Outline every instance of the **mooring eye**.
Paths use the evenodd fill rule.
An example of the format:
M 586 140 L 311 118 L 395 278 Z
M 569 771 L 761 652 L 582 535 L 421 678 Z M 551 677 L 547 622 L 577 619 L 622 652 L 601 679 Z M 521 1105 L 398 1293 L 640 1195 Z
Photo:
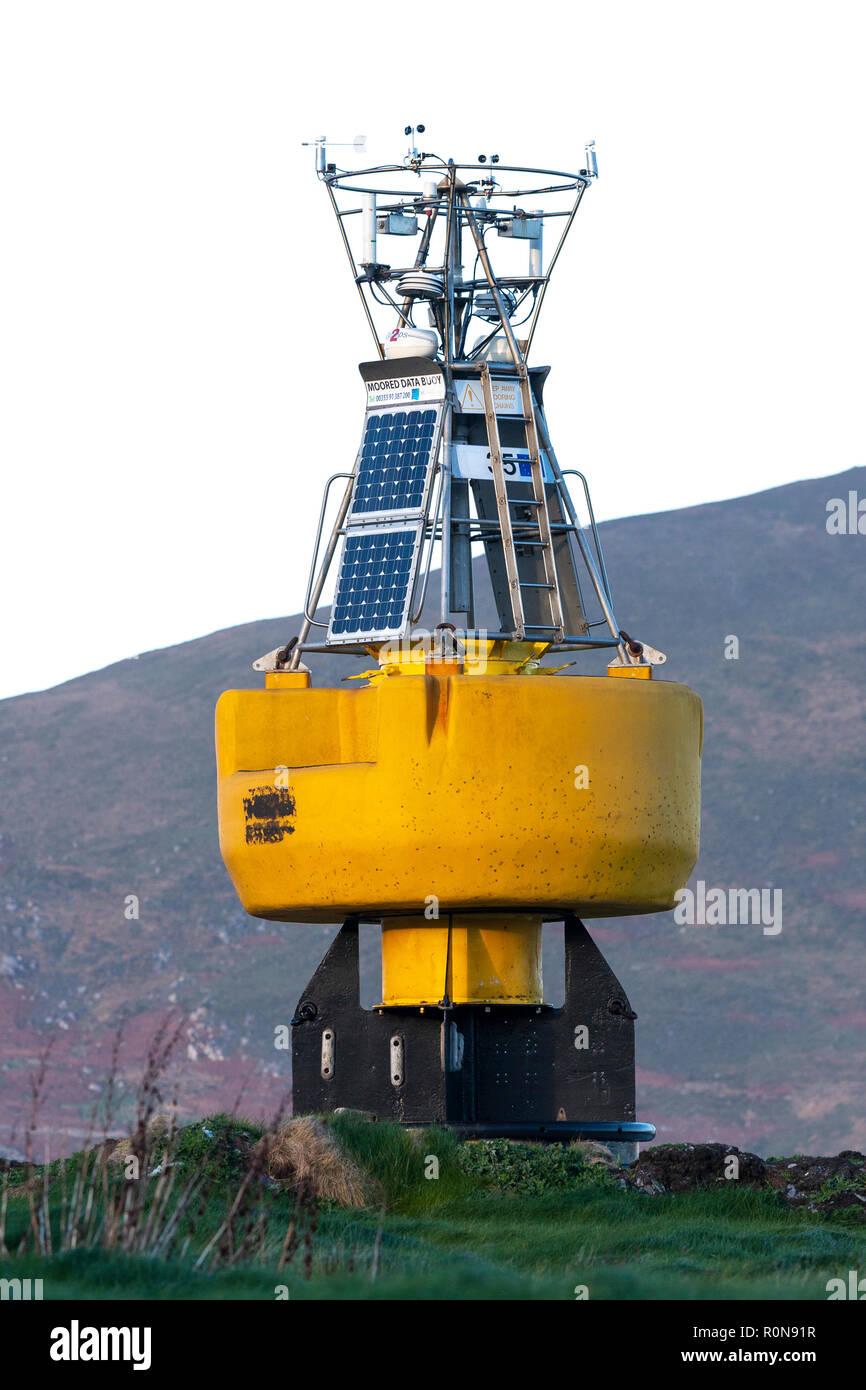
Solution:
M 608 1011 L 613 1015 L 617 1017 L 623 1017 L 633 1021 L 637 1019 L 637 1014 L 627 1006 L 624 1000 L 618 997 L 612 997 L 608 1003 Z

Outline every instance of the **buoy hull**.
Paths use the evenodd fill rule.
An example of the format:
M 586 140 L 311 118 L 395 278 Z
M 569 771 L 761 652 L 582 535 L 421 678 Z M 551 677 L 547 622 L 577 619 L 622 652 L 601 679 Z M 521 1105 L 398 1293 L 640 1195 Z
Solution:
M 449 912 L 529 912 L 553 916 L 565 909 L 590 918 L 669 910 L 696 863 L 699 839 L 702 708 L 698 696 L 684 685 L 661 681 L 539 675 L 397 675 L 354 689 L 312 689 L 303 684 L 223 693 L 216 712 L 220 841 L 223 857 L 245 910 L 257 917 L 299 922 L 333 922 L 345 916 L 431 918 Z

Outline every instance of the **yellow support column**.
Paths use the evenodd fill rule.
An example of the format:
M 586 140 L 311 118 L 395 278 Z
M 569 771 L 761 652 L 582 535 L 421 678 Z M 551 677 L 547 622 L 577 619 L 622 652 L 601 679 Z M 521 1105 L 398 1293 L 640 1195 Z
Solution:
M 539 914 L 518 913 L 510 914 L 454 914 L 451 923 L 450 961 L 448 948 L 449 924 L 447 916 L 433 923 L 416 916 L 390 917 L 383 922 L 382 937 L 383 1004 L 387 1006 L 439 1004 L 446 994 L 452 1003 L 529 1004 L 542 1002 L 541 950 L 542 918 Z

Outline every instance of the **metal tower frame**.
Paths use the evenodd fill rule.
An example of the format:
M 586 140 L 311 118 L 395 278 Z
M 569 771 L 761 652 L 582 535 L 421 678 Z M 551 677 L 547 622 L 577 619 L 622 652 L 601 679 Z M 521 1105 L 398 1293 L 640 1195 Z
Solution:
M 626 636 L 619 627 L 586 478 L 578 469 L 561 469 L 553 447 L 541 397 L 548 368 L 530 367 L 529 357 L 549 283 L 586 191 L 597 176 L 594 142 L 587 145 L 585 166 L 576 172 L 500 164 L 496 155 L 463 164 L 411 149 L 403 162 L 347 171 L 329 161 L 325 139 L 317 141 L 317 173 L 329 197 L 382 372 L 433 369 L 442 375 L 444 407 L 433 485 L 429 487 L 403 639 L 409 638 L 422 613 L 435 548 L 441 559 L 440 627 L 450 628 L 454 617 L 464 613 L 466 633 L 477 633 L 471 587 L 472 545 L 484 543 L 500 617 L 500 631 L 483 633 L 490 639 L 540 641 L 551 651 L 608 648 L 616 665 L 655 664 L 665 657 Z M 310 640 L 314 628 L 328 628 L 316 615 L 349 515 L 361 457 L 360 449 L 352 472 L 334 473 L 326 483 L 298 639 L 257 662 L 257 669 L 298 669 L 304 651 L 333 650 L 335 642 Z M 483 412 L 492 482 L 470 485 L 454 471 L 460 432 L 468 429 L 456 392 L 467 381 L 476 383 L 484 398 Z M 439 338 L 435 359 L 387 358 L 385 342 L 394 328 L 411 327 L 419 304 L 426 307 Z M 495 269 L 486 240 L 494 231 L 499 239 L 524 241 L 530 249 L 528 274 Z M 397 238 L 421 235 L 411 265 L 394 266 L 378 259 L 378 235 Z M 515 443 L 528 462 L 527 487 L 509 488 L 503 465 L 500 428 L 508 431 L 514 449 Z M 520 416 L 499 417 L 491 399 L 492 385 L 511 382 L 521 395 Z M 568 487 L 567 477 L 579 479 L 588 516 L 588 536 Z M 339 481 L 346 483 L 322 554 L 332 488 Z M 558 235 L 546 268 L 542 263 L 543 224 L 557 225 Z M 581 577 L 588 577 L 597 612 L 585 614 Z M 478 318 L 486 326 L 478 341 L 468 346 L 469 325 Z M 463 255 L 467 244 L 475 258 L 472 276 L 464 277 Z M 341 652 L 368 652 L 369 642 L 339 643 Z

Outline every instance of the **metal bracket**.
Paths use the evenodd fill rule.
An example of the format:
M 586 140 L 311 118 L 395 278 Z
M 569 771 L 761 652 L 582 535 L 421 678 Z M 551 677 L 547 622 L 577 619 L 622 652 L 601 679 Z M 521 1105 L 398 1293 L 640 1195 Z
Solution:
M 286 669 L 290 656 L 298 641 L 295 635 L 290 641 L 259 658 L 252 663 L 252 669 L 261 672 L 274 672 Z M 293 669 L 302 672 L 310 670 L 302 663 L 297 663 Z
M 646 643 L 632 638 L 626 632 L 621 631 L 620 636 L 623 640 L 625 651 L 629 658 L 628 662 L 623 661 L 620 654 L 608 664 L 608 668 L 629 665 L 644 666 L 648 665 L 653 666 L 665 664 L 667 655 Z
M 321 1075 L 324 1081 L 330 1080 L 334 1074 L 335 1035 L 333 1028 L 325 1028 L 322 1033 L 321 1060 Z
M 390 1040 L 390 1074 L 391 1084 L 396 1087 L 402 1085 L 404 1080 L 404 1054 L 403 1039 L 400 1034 L 394 1034 Z

